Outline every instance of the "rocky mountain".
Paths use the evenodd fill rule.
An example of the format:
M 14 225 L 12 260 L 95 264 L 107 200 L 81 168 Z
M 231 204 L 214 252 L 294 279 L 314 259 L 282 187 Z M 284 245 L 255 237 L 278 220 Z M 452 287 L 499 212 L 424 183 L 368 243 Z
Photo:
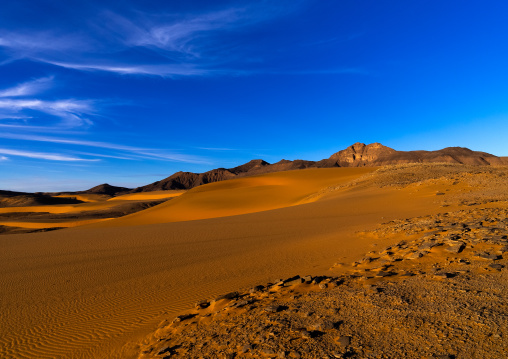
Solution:
M 159 181 L 133 189 L 115 186 L 105 183 L 83 191 L 71 192 L 38 193 L 32 194 L 8 191 L 0 191 L 0 206 L 22 205 L 30 205 L 55 201 L 59 203 L 66 203 L 72 199 L 50 199 L 50 197 L 61 194 L 98 194 L 116 196 L 121 194 L 165 190 L 176 190 L 189 189 L 205 184 L 241 177 L 284 171 L 309 168 L 314 168 L 378 166 L 412 163 L 427 163 L 431 162 L 452 163 L 471 165 L 508 165 L 508 157 L 499 157 L 488 153 L 476 151 L 461 147 L 450 147 L 435 151 L 398 151 L 378 143 L 367 144 L 357 143 L 333 154 L 328 158 L 319 161 L 295 160 L 284 160 L 271 164 L 261 159 L 252 160 L 242 165 L 231 168 L 218 168 L 203 173 L 179 172 Z
M 473 165 L 508 165 L 508 158 L 495 156 L 484 152 L 479 152 L 460 147 L 451 147 L 436 151 L 397 151 L 378 143 L 366 145 L 362 143 L 356 143 L 332 155 L 328 158 L 318 161 L 293 160 L 295 161 L 283 160 L 272 164 L 260 159 L 252 160 L 242 165 L 230 169 L 222 168 L 215 169 L 204 173 L 178 172 L 160 181 L 134 189 L 132 192 L 140 192 L 162 190 L 189 189 L 203 184 L 221 181 L 235 178 L 282 171 L 310 168 L 380 166 L 397 164 L 412 163 L 440 162 Z
M 483 152 L 473 151 L 467 148 L 457 147 L 450 147 L 436 151 L 397 151 L 378 143 L 366 145 L 362 143 L 355 143 L 355 144 L 334 154 L 327 160 L 327 164 L 331 166 L 335 165 L 341 167 L 380 166 L 407 163 L 423 163 L 434 162 L 455 163 L 471 165 L 499 165 L 508 164 L 506 159 Z

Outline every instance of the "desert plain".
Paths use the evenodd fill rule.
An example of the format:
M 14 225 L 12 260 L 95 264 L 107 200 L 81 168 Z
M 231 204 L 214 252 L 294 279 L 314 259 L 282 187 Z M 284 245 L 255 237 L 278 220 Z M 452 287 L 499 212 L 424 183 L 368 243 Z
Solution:
M 504 358 L 508 348 L 508 294 L 506 261 L 508 254 L 508 167 L 446 163 L 421 163 L 364 167 L 309 168 L 253 175 L 197 186 L 191 189 L 132 193 L 115 196 L 85 195 L 72 197 L 80 203 L 0 207 L 0 223 L 5 234 L 0 236 L 0 358 L 397 358 Z

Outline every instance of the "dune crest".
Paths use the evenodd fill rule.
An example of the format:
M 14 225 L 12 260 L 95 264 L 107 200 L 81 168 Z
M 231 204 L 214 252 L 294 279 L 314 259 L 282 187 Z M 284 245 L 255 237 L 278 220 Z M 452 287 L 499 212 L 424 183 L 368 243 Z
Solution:
M 346 169 L 338 168 L 328 169 L 307 169 L 299 171 L 292 171 L 280 172 L 213 183 L 195 188 L 170 201 L 147 210 L 109 221 L 95 224 L 91 227 L 127 226 L 186 221 L 231 216 L 270 210 L 292 206 L 310 202 L 309 196 L 329 186 L 343 184 L 375 170 L 371 168 Z

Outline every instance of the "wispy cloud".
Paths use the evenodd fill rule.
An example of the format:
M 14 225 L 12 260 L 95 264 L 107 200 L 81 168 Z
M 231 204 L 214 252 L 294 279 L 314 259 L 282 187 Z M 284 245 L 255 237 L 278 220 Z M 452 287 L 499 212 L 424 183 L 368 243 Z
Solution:
M 0 32 L 0 46 L 14 59 L 28 59 L 61 67 L 82 71 L 99 71 L 127 75 L 142 75 L 172 77 L 176 76 L 239 75 L 250 73 L 232 65 L 235 60 L 243 57 L 238 42 L 229 42 L 227 36 L 273 18 L 287 15 L 291 10 L 300 6 L 301 1 L 294 1 L 285 3 L 269 4 L 267 2 L 222 8 L 199 13 L 151 13 L 140 11 L 134 11 L 121 13 L 108 10 L 102 10 L 73 30 L 65 32 L 61 29 L 48 29 L 8 31 Z
M 200 76 L 220 73 L 220 70 L 209 70 L 201 68 L 201 69 L 192 64 L 173 64 L 137 65 L 119 64 L 105 65 L 92 62 L 82 64 L 69 62 L 47 61 L 46 62 L 60 67 L 84 71 L 95 71 L 110 72 L 125 75 L 150 75 L 167 77 L 176 76 Z
M 62 154 L 46 153 L 26 151 L 22 151 L 2 148 L 0 148 L 0 154 L 15 156 L 30 158 L 36 159 L 40 159 L 54 161 L 65 161 L 69 162 L 84 161 L 88 162 L 93 161 L 100 161 L 97 159 L 85 159 L 66 155 Z
M 181 16 L 158 14 L 139 14 L 128 17 L 109 11 L 103 11 L 92 24 L 78 35 L 72 33 L 63 35 L 60 31 L 44 30 L 25 32 L 0 32 L 0 48 L 4 49 L 15 59 L 28 59 L 67 68 L 84 71 L 102 71 L 123 74 L 131 74 L 169 76 L 201 76 L 216 72 L 208 67 L 209 62 L 199 58 L 203 52 L 209 51 L 212 43 L 211 39 L 217 36 L 217 32 L 229 29 L 233 26 L 245 26 L 250 22 L 248 12 L 240 8 L 232 8 L 201 14 L 190 14 Z M 116 56 L 130 50 L 143 49 L 146 56 L 142 56 L 130 61 L 128 56 Z M 21 87 L 17 89 L 12 89 L 8 96 L 13 96 L 16 92 L 25 93 L 28 89 Z
M 199 164 L 211 164 L 207 159 L 199 156 L 190 155 L 168 150 L 137 147 L 97 141 L 87 141 L 81 140 L 31 135 L 20 134 L 0 133 L 0 138 L 41 142 L 69 145 L 81 146 L 104 149 L 121 151 L 124 155 L 108 154 L 98 154 L 86 153 L 92 156 L 113 158 L 131 160 L 135 160 L 146 159 L 163 161 L 176 162 Z
M 88 100 L 84 100 L 68 99 L 64 100 L 48 101 L 36 99 L 22 99 L 0 98 L 0 110 L 4 110 L 0 115 L 0 119 L 11 119 L 26 110 L 37 111 L 56 117 L 60 120 L 59 126 L 69 128 L 93 124 L 88 117 L 94 113 L 93 102 Z
M 137 46 L 151 48 L 198 57 L 202 49 L 200 45 L 197 44 L 197 40 L 208 37 L 217 31 L 223 31 L 233 26 L 245 26 L 249 22 L 248 13 L 245 8 L 230 8 L 204 14 L 199 14 L 191 16 L 185 16 L 179 20 L 165 21 L 161 23 L 153 22 L 153 19 L 145 18 L 140 25 L 129 19 L 110 12 L 104 14 L 109 20 L 107 23 L 109 31 L 117 31 L 121 28 L 121 33 L 125 34 L 124 41 L 127 46 Z M 239 23 L 243 20 L 243 24 Z
M 42 136 L 34 135 L 14 134 L 4 133 L 0 133 L 0 138 L 4 138 L 22 140 L 54 143 L 75 145 L 82 146 L 110 149 L 130 151 L 141 151 L 146 149 L 137 147 L 121 145 L 111 143 L 94 141 L 86 141 L 80 140 L 59 138 Z
M 0 91 L 0 97 L 23 97 L 32 95 L 37 94 L 51 87 L 53 83 L 54 77 L 45 77 L 30 81 L 19 84 L 11 88 L 6 89 Z
M 4 31 L 0 33 L 0 47 L 4 47 L 13 53 L 17 57 L 31 57 L 38 53 L 47 53 L 71 51 L 75 50 L 77 45 L 81 47 L 84 50 L 89 49 L 84 47 L 85 42 L 83 37 L 78 37 L 75 35 L 65 34 L 58 32 L 47 30 L 35 31 L 21 31 L 17 32 L 11 31 Z
M 0 156 L 0 161 L 5 161 L 9 160 L 9 158 L 5 156 Z
M 211 151 L 235 151 L 238 149 L 226 148 L 221 148 L 203 147 L 196 147 L 197 149 Z

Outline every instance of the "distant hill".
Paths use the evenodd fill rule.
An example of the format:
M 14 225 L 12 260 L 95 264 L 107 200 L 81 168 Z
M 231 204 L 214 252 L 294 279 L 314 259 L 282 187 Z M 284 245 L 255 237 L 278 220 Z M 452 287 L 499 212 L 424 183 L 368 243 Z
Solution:
M 48 192 L 44 193 L 45 195 L 56 196 L 63 195 L 67 196 L 87 194 L 105 195 L 113 197 L 121 194 L 128 193 L 132 192 L 132 188 L 121 187 L 117 186 L 113 186 L 107 183 L 105 183 L 93 187 L 89 189 L 80 191 L 53 192 Z
M 237 167 L 229 168 L 218 168 L 203 173 L 183 172 L 177 172 L 166 178 L 150 184 L 132 189 L 128 188 L 115 186 L 105 183 L 83 191 L 71 192 L 60 192 L 31 194 L 22 192 L 0 191 L 0 206 L 25 205 L 33 205 L 43 203 L 68 203 L 77 199 L 51 199 L 50 196 L 63 195 L 96 194 L 114 197 L 122 194 L 166 190 L 187 190 L 205 184 L 241 177 L 284 171 L 309 168 L 352 167 L 369 167 L 413 163 L 427 163 L 434 162 L 473 165 L 508 165 L 508 157 L 498 157 L 488 153 L 476 151 L 461 147 L 450 147 L 435 151 L 398 151 L 378 143 L 367 144 L 357 143 L 333 154 L 328 158 L 319 161 L 295 160 L 284 160 L 271 164 L 261 159 L 255 159 Z
M 19 207 L 32 206 L 45 205 L 68 204 L 73 204 L 80 203 L 82 202 L 74 198 L 61 198 L 53 197 L 49 195 L 41 193 L 31 193 L 8 191 L 0 191 L 0 208 L 7 207 Z
M 328 158 L 318 161 L 294 160 L 295 161 L 283 160 L 273 164 L 260 159 L 252 160 L 242 165 L 230 169 L 220 168 L 202 173 L 178 172 L 164 179 L 145 186 L 136 188 L 131 192 L 139 192 L 163 190 L 189 189 L 204 184 L 226 180 L 234 178 L 274 172 L 308 168 L 316 168 L 378 166 L 409 163 L 421 163 L 438 162 L 474 165 L 508 165 L 508 157 L 499 157 L 483 152 L 479 152 L 460 147 L 451 147 L 436 151 L 397 151 L 378 143 L 366 145 L 362 143 L 356 143 L 332 155 Z
M 123 187 L 113 186 L 107 183 L 103 183 L 105 184 L 98 185 L 87 190 L 78 192 L 74 192 L 74 193 L 79 194 L 102 194 L 107 195 L 114 196 L 120 193 L 125 193 L 130 191 L 133 189 Z

